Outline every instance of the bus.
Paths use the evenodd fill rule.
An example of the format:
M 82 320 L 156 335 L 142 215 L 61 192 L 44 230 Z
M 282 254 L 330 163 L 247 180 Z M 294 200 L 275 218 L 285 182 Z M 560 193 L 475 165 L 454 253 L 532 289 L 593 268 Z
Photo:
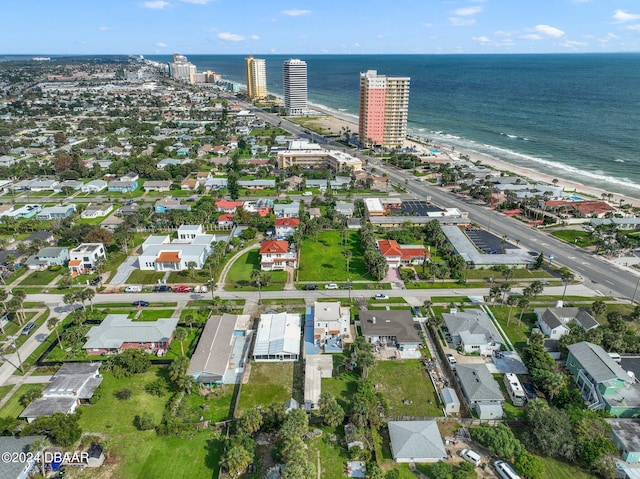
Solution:
M 507 462 L 500 460 L 496 460 L 493 464 L 498 476 L 504 479 L 522 479 Z

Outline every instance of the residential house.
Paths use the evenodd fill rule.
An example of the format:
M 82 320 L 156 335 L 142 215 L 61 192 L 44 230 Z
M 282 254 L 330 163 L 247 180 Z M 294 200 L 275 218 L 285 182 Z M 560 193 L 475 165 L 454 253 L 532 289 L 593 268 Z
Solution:
M 274 225 L 276 237 L 281 238 L 287 238 L 295 233 L 300 224 L 300 220 L 296 218 L 277 218 Z
M 429 420 L 427 421 L 388 421 L 388 428 L 393 459 L 399 463 L 434 463 L 448 458 L 436 420 Z
M 218 217 L 217 221 L 217 225 L 220 227 L 225 228 L 230 228 L 234 225 L 233 216 L 234 215 L 226 213 Z
M 117 214 L 124 217 L 129 216 L 131 216 L 138 213 L 140 209 L 140 205 L 136 203 L 131 203 L 133 204 L 127 204 L 120 207 L 116 213 Z
M 203 184 L 204 186 L 208 180 L 212 179 L 212 175 L 210 171 L 200 171 L 196 173 L 196 179 L 199 184 Z
M 347 202 L 338 201 L 335 206 L 335 210 L 341 215 L 345 216 L 347 218 L 352 218 L 354 213 L 354 207 L 353 203 Z
M 197 153 L 198 157 L 204 156 L 212 152 L 214 147 L 210 144 L 205 144 L 198 148 Z
M 28 269 L 37 270 L 47 268 L 54 265 L 63 266 L 69 261 L 69 250 L 65 247 L 46 247 L 41 249 L 38 253 L 29 257 L 25 263 Z
M 424 246 L 418 245 L 400 245 L 394 240 L 378 240 L 378 248 L 390 267 L 396 268 L 404 264 L 412 264 L 414 265 L 421 264 L 430 256 Z
M 43 451 L 33 449 L 36 444 L 41 444 L 46 438 L 46 436 L 0 436 L 0 450 L 10 458 L 16 461 L 0 461 L 0 476 L 4 479 L 26 479 L 31 477 L 39 471 L 40 462 L 39 458 Z
M 193 376 L 195 380 L 202 384 L 235 384 L 242 375 L 244 360 L 245 360 L 243 348 L 235 348 L 249 341 L 252 335 L 241 329 L 236 329 L 236 325 L 249 323 L 250 315 L 234 315 L 225 313 L 221 316 L 217 315 L 211 316 L 205 325 L 188 367 L 187 374 Z
M 37 231 L 28 236 L 23 242 L 30 244 L 37 240 L 41 242 L 46 244 L 53 245 L 57 243 L 57 241 L 54 235 L 51 231 L 41 230 L 42 231 Z
M 142 251 L 138 259 L 138 267 L 142 270 L 169 271 L 182 271 L 187 270 L 193 265 L 194 269 L 202 269 L 208 256 L 212 253 L 211 243 L 217 240 L 215 235 L 206 234 L 201 225 L 182 225 L 178 231 L 178 239 L 171 241 L 169 236 L 150 236 L 141 246 Z
M 93 180 L 86 183 L 81 187 L 81 191 L 85 193 L 97 193 L 107 188 L 108 184 L 105 180 Z
M 640 419 L 631 419 L 627 418 L 625 419 L 604 419 L 611 427 L 611 438 L 615 446 L 620 452 L 622 460 L 628 463 L 640 463 Z
M 161 318 L 154 321 L 135 321 L 126 314 L 109 314 L 99 325 L 91 327 L 87 334 L 88 341 L 83 345 L 83 349 L 90 355 L 118 354 L 127 349 L 141 349 L 147 352 L 161 356 L 166 353 L 172 340 L 179 318 Z
M 343 307 L 340 302 L 315 302 L 313 310 L 314 338 L 314 343 L 321 348 L 325 348 L 325 352 L 342 352 L 343 346 L 343 340 L 350 338 L 350 310 L 348 306 Z
M 68 265 L 72 276 L 80 274 L 85 274 L 95 270 L 97 263 L 101 260 L 106 260 L 106 251 L 104 245 L 101 243 L 83 243 L 69 252 L 69 261 Z
M 262 242 L 259 253 L 261 257 L 261 271 L 267 271 L 284 270 L 288 266 L 295 268 L 297 267 L 297 252 L 289 250 L 289 243 L 284 240 L 266 240 Z
M 401 357 L 413 357 L 417 352 L 419 355 L 419 347 L 422 341 L 419 334 L 420 328 L 418 323 L 413 321 L 413 317 L 410 311 L 406 310 L 363 310 L 359 312 L 359 317 L 362 334 L 368 342 L 382 348 L 396 348 Z
M 273 201 L 268 199 L 259 199 L 257 200 L 247 201 L 243 203 L 243 209 L 248 212 L 252 213 L 256 213 L 262 216 L 267 216 L 270 212 L 273 205 Z
M 322 215 L 321 209 L 317 207 L 313 207 L 308 209 L 309 218 L 311 219 L 321 217 Z
M 273 209 L 274 214 L 278 218 L 298 218 L 300 209 L 300 202 L 296 201 L 288 204 L 274 204 Z
M 225 177 L 214 177 L 207 179 L 205 183 L 204 182 L 205 189 L 214 190 L 218 190 L 227 188 L 228 184 L 228 179 Z
M 443 313 L 442 316 L 453 342 L 456 347 L 461 347 L 468 355 L 472 353 L 491 356 L 494 351 L 500 351 L 503 340 L 501 336 L 493 324 L 486 312 L 480 309 L 472 309 L 468 308 L 463 311 L 458 311 L 452 308 L 451 313 Z
M 33 192 L 52 191 L 60 183 L 56 180 L 52 179 L 37 179 L 32 181 L 29 185 L 29 190 Z
M 191 211 L 191 205 L 184 205 L 179 198 L 175 198 L 168 196 L 160 199 L 155 203 L 154 208 L 155 213 L 165 213 L 174 210 L 178 210 Z
M 603 409 L 614 417 L 637 417 L 640 413 L 640 385 L 616 362 L 598 345 L 584 341 L 567 346 L 568 356 L 566 362 L 566 366 L 573 378 L 589 410 L 598 410 Z
M 83 182 L 76 180 L 65 180 L 56 185 L 53 190 L 57 193 L 63 192 L 65 188 L 76 191 L 81 189 L 84 184 Z
M 138 187 L 138 181 L 120 180 L 113 180 L 108 182 L 108 191 L 111 192 L 129 193 L 135 191 Z
M 62 219 L 70 217 L 74 215 L 76 211 L 76 204 L 68 204 L 70 205 L 45 207 L 36 215 L 36 220 L 43 220 Z
M 164 170 L 165 167 L 170 165 L 173 166 L 177 166 L 187 162 L 188 161 L 184 159 L 172 158 L 166 158 L 157 162 L 156 167 L 161 170 Z
M 236 208 L 243 206 L 243 202 L 239 201 L 235 201 L 229 200 L 223 198 L 223 199 L 218 200 L 214 203 L 220 212 L 232 214 L 236 212 Z
M 21 218 L 31 218 L 35 216 L 42 210 L 42 206 L 38 204 L 28 204 L 22 206 L 18 208 L 9 208 L 3 211 L 0 216 L 4 217 Z
M 571 323 L 577 324 L 586 332 L 598 327 L 599 323 L 586 309 L 573 307 L 557 307 L 553 308 L 539 308 L 533 309 L 537 317 L 537 322 L 542 332 L 551 339 L 556 340 L 569 333 Z
M 154 191 L 155 192 L 166 192 L 170 191 L 171 185 L 172 184 L 171 180 L 148 180 L 143 185 L 143 189 L 148 192 Z
M 297 176 L 294 175 L 289 177 L 285 178 L 284 182 L 288 185 L 288 190 L 292 191 L 296 191 L 300 189 L 304 184 L 304 178 Z
M 111 215 L 101 222 L 100 225 L 103 228 L 113 231 L 114 231 L 125 221 L 120 217 L 115 215 Z
M 275 183 L 275 179 L 256 179 L 252 180 L 239 180 L 237 185 L 241 188 L 244 188 L 252 190 L 275 189 L 276 184 Z
M 102 203 L 100 204 L 89 204 L 81 214 L 81 217 L 87 219 L 107 216 L 113 209 L 113 205 L 108 203 Z
M 256 334 L 256 338 L 253 353 L 253 359 L 256 361 L 297 361 L 300 355 L 301 321 L 301 316 L 297 314 L 283 312 L 275 313 L 261 314 Z
M 479 419 L 483 420 L 488 419 L 501 419 L 503 416 L 503 410 L 502 405 L 505 399 L 498 384 L 484 363 L 480 364 L 463 364 L 457 363 L 455 372 L 465 399 L 470 409 L 475 411 Z
M 200 185 L 196 179 L 194 178 L 187 178 L 181 181 L 181 190 L 191 191 L 195 191 Z
M 49 417 L 56 413 L 71 414 L 81 404 L 89 402 L 95 391 L 101 383 L 103 378 L 99 371 L 101 363 L 64 363 L 54 375 L 43 391 L 42 396 L 29 404 L 22 412 L 19 417 L 26 418 L 29 423 L 40 417 Z

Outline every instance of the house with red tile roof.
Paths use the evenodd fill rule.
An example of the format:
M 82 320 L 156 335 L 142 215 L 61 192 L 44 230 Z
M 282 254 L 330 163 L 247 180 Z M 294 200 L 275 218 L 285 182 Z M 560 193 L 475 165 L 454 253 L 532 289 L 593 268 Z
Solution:
M 291 236 L 297 229 L 299 227 L 300 221 L 298 218 L 277 218 L 274 225 L 275 229 L 275 233 L 277 237 L 281 237 L 285 238 Z
M 235 213 L 236 209 L 244 204 L 240 201 L 236 201 L 228 200 L 223 198 L 215 202 L 216 207 L 221 211 L 225 213 L 229 213 L 231 214 Z
M 397 267 L 403 264 L 420 264 L 424 261 L 425 257 L 429 258 L 429 254 L 425 247 L 420 245 L 400 245 L 394 240 L 378 240 L 378 248 L 390 267 Z
M 297 267 L 297 253 L 293 251 L 289 251 L 289 243 L 284 240 L 267 240 L 262 243 L 260 248 L 261 264 L 261 270 L 266 271 L 285 270 L 286 266 Z
M 609 213 L 613 213 L 617 211 L 614 207 L 603 201 L 593 200 L 574 201 L 566 200 L 552 200 L 544 203 L 544 208 L 554 212 L 568 214 L 578 217 L 589 218 L 604 218 Z
M 221 215 L 217 220 L 217 222 L 218 226 L 223 227 L 229 227 L 233 226 L 233 214 L 226 213 L 226 214 Z

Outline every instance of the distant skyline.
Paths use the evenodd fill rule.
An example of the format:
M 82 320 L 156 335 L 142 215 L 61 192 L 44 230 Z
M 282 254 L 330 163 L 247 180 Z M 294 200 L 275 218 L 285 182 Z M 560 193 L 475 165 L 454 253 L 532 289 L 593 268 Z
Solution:
M 77 0 L 48 1 L 37 0 L 4 0 L 2 9 L 3 27 L 0 31 L 0 54 L 170 54 L 176 52 L 186 54 L 304 54 L 465 53 L 566 53 L 589 52 L 640 52 L 640 4 L 635 0 L 402 0 L 283 1 L 257 0 L 120 0 L 97 1 Z

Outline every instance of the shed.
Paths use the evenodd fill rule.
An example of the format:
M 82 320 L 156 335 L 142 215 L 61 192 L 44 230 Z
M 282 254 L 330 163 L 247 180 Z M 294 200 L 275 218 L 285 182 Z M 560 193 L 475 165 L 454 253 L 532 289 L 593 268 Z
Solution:
M 105 457 L 103 446 L 99 444 L 95 444 L 90 447 L 88 451 L 87 464 L 88 467 L 100 467 L 104 463 Z
M 445 412 L 448 414 L 458 414 L 460 411 L 460 402 L 454 389 L 452 388 L 443 388 L 440 393 L 442 402 L 443 402 Z

